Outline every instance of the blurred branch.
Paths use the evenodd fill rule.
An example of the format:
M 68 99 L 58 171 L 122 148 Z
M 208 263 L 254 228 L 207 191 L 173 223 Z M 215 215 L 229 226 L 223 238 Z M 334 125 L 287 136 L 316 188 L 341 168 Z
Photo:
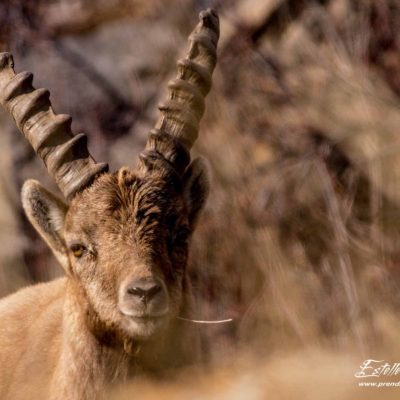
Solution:
M 92 63 L 68 46 L 55 38 L 48 38 L 56 51 L 68 62 L 87 77 L 93 84 L 100 88 L 107 97 L 116 105 L 127 105 L 125 99 L 121 96 L 119 92 L 104 75 L 100 73 Z
M 93 1 L 77 0 L 69 1 L 61 0 L 45 6 L 46 24 L 47 28 L 53 35 L 76 34 L 81 34 L 90 31 L 99 26 L 122 18 L 133 18 L 153 14 L 160 6 L 161 0 L 99 0 Z

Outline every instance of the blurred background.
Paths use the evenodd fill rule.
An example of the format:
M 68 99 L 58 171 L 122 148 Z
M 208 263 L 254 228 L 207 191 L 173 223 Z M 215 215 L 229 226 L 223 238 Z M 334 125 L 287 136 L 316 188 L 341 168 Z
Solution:
M 134 166 L 157 115 L 157 104 L 164 98 L 167 81 L 175 75 L 175 63 L 187 50 L 187 36 L 196 24 L 199 11 L 210 6 L 219 11 L 221 26 L 219 59 L 195 151 L 209 159 L 213 175 L 211 195 L 193 241 L 189 271 L 195 289 L 196 309 L 193 319 L 234 319 L 233 323 L 198 327 L 204 333 L 203 353 L 208 363 L 207 376 L 188 384 L 188 376 L 176 386 L 161 389 L 172 398 L 188 398 L 187 386 L 201 398 L 262 399 L 270 392 L 277 398 L 292 398 L 289 382 L 297 385 L 295 394 L 311 398 L 353 398 L 358 382 L 354 375 L 362 361 L 369 358 L 400 362 L 399 322 L 400 246 L 400 1 L 396 0 L 145 0 L 2 0 L 0 4 L 0 50 L 13 52 L 17 71 L 33 71 L 35 87 L 49 88 L 55 111 L 73 115 L 73 132 L 88 134 L 90 150 L 97 160 L 109 162 L 112 171 L 123 165 Z M 48 280 L 63 274 L 52 255 L 23 215 L 19 194 L 24 179 L 37 178 L 54 192 L 58 192 L 42 164 L 5 114 L 0 115 L 0 297 L 28 284 Z M 393 390 L 362 389 L 362 398 L 397 398 L 400 388 Z

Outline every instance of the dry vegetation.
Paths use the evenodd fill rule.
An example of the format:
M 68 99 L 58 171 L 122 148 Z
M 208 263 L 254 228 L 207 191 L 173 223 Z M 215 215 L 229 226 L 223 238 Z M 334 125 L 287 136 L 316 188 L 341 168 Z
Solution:
M 400 118 L 400 6 L 397 0 L 300 0 L 169 1 L 169 7 L 157 0 L 70 1 L 36 1 L 6 0 L 0 4 L 0 48 L 13 51 L 18 67 L 34 71 L 37 86 L 49 87 L 56 110 L 73 114 L 76 131 L 84 130 L 90 136 L 90 147 L 99 159 L 109 159 L 112 167 L 134 162 L 155 116 L 156 105 L 164 93 L 159 89 L 173 73 L 175 60 L 184 48 L 186 37 L 202 7 L 214 5 L 222 18 L 220 56 L 197 150 L 209 159 L 214 176 L 211 197 L 194 240 L 190 271 L 196 291 L 197 319 L 235 318 L 232 324 L 199 327 L 204 333 L 204 355 L 209 365 L 205 372 L 191 371 L 173 384 L 158 386 L 137 382 L 127 392 L 141 393 L 143 399 L 160 398 L 158 390 L 170 398 L 263 399 L 268 392 L 281 399 L 300 395 L 306 398 L 356 398 L 358 381 L 352 376 L 364 358 L 374 358 L 400 361 L 399 327 L 400 237 L 400 141 L 399 134 Z M 1 204 L 0 235 L 3 244 L 0 256 L 0 294 L 6 294 L 27 283 L 49 279 L 60 273 L 48 251 L 22 216 L 17 192 L 26 177 L 47 179 L 44 168 L 6 118 L 1 114 Z M 393 390 L 362 389 L 362 398 L 398 398 L 399 388 Z

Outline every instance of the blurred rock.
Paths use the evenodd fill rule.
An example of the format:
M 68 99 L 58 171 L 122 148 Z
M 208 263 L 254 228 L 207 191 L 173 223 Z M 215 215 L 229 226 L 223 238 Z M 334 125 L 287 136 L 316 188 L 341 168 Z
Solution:
M 0 159 L 0 238 L 1 245 L 0 254 L 0 297 L 4 296 L 13 292 L 21 287 L 29 284 L 32 280 L 24 261 L 23 255 L 28 245 L 28 243 L 21 233 L 20 210 L 20 202 L 19 193 L 14 181 L 13 158 L 13 152 L 10 137 L 7 133 L 11 130 L 11 123 L 1 111 L 0 116 L 0 147 L 2 152 Z

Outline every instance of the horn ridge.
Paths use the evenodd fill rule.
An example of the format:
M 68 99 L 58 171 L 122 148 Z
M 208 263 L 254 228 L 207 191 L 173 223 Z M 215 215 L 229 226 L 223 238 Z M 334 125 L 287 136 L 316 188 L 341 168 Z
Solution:
M 57 115 L 53 110 L 50 100 L 50 92 L 46 89 L 35 89 L 32 85 L 33 75 L 28 72 L 14 73 L 14 62 L 11 53 L 0 53 L 0 102 L 3 106 L 12 116 L 21 132 L 29 142 L 35 151 L 43 161 L 50 174 L 55 180 L 61 191 L 67 199 L 71 199 L 77 192 L 82 190 L 94 180 L 97 175 L 108 171 L 108 165 L 104 163 L 96 163 L 90 154 L 86 146 L 87 140 L 86 135 L 82 134 L 74 136 L 71 130 L 71 117 L 64 114 Z
M 5 86 L 4 91 L 4 98 L 7 102 L 12 98 L 17 96 L 24 91 L 26 87 L 31 87 L 33 79 L 33 74 L 25 71 L 18 74 Z

